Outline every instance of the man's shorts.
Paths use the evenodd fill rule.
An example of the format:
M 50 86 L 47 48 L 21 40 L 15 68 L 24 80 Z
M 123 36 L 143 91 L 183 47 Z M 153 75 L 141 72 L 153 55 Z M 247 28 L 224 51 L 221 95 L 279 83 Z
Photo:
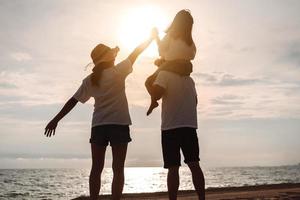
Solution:
M 197 133 L 195 128 L 183 127 L 184 128 L 179 128 L 167 130 L 162 131 L 162 147 L 164 164 L 164 168 L 169 168 L 175 166 L 179 166 L 181 165 L 181 161 L 180 148 L 182 151 L 185 159 L 184 160 L 185 163 L 197 162 L 200 161 L 199 156 L 199 147 Z
M 111 124 L 113 125 L 101 125 L 93 127 L 92 126 L 90 142 L 99 146 L 106 146 L 109 144 L 112 146 L 121 144 L 128 143 L 131 141 L 130 134 L 129 126 L 127 125 L 117 125 Z

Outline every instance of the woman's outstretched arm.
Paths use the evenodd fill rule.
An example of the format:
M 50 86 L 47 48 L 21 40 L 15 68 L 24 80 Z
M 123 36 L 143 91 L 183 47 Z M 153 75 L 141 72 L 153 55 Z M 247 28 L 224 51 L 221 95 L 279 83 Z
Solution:
M 134 49 L 134 50 L 128 57 L 128 58 L 131 62 L 133 64 L 136 60 L 139 55 L 150 45 L 152 41 L 155 37 L 155 30 L 152 30 L 151 37 L 144 42 L 142 43 Z
M 55 130 L 59 121 L 73 109 L 78 102 L 79 101 L 72 97 L 67 101 L 61 110 L 48 124 L 45 129 L 44 135 L 48 136 L 46 137 L 51 137 L 51 135 L 55 136 Z
M 150 38 L 135 48 L 133 52 L 128 56 L 128 58 L 131 62 L 133 65 L 139 55 L 149 46 L 152 41 L 152 38 Z

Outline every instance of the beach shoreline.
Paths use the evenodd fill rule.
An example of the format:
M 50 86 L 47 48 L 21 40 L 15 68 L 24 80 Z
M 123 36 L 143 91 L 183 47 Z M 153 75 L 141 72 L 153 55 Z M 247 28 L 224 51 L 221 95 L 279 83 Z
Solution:
M 300 183 L 284 183 L 280 184 L 271 184 L 265 185 L 247 186 L 235 187 L 213 188 L 206 188 L 206 199 L 216 200 L 223 199 L 257 199 L 255 200 L 262 199 L 273 199 L 271 200 L 279 199 L 283 199 L 290 200 L 288 199 L 296 200 L 300 200 Z M 168 199 L 167 196 L 167 192 L 156 192 L 154 193 L 140 193 L 124 194 L 122 199 L 151 199 L 164 200 Z M 190 190 L 178 191 L 178 199 L 184 199 L 193 200 L 197 198 L 195 191 Z M 101 199 L 110 199 L 111 195 L 101 195 Z M 72 200 L 87 200 L 89 197 L 79 197 Z

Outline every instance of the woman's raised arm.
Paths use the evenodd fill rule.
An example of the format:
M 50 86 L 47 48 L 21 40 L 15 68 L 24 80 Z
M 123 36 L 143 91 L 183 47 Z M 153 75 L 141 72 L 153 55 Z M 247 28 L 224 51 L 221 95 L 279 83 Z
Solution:
M 134 49 L 134 50 L 128 57 L 128 58 L 131 62 L 133 65 L 139 55 L 149 46 L 152 41 L 152 38 L 149 38 L 149 39 L 142 43 Z
M 154 35 L 156 34 L 154 29 L 152 29 L 151 37 L 144 42 L 142 43 L 134 49 L 134 50 L 128 57 L 128 58 L 131 62 L 133 64 L 136 60 L 139 55 L 148 47 L 156 36 Z

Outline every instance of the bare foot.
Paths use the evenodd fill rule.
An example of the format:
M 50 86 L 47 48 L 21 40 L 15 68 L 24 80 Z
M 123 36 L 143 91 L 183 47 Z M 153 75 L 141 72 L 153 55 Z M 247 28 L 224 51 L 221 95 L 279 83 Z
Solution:
M 147 116 L 151 114 L 154 108 L 158 107 L 159 105 L 156 101 L 152 101 L 150 106 L 147 112 Z
M 158 67 L 164 63 L 166 61 L 164 59 L 158 58 L 160 59 L 156 59 L 154 63 L 157 67 Z

